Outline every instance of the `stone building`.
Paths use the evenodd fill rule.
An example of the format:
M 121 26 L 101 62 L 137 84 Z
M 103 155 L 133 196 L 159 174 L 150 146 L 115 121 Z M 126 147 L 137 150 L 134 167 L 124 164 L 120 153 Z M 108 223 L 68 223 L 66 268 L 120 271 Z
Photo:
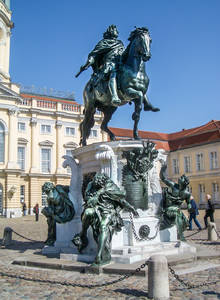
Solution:
M 45 181 L 51 181 L 55 184 L 64 184 L 68 185 L 70 180 L 70 170 L 62 168 L 62 155 L 71 155 L 71 151 L 79 146 L 79 125 L 83 118 L 83 107 L 73 100 L 69 99 L 27 94 L 19 94 L 19 90 L 16 92 L 0 83 L 0 213 L 8 217 L 21 215 L 21 203 L 25 201 L 29 212 L 32 213 L 32 209 L 35 204 L 39 202 L 40 208 L 44 203 L 41 188 Z M 92 143 L 106 140 L 106 136 L 100 131 L 101 114 L 97 113 L 95 117 L 96 123 L 92 130 L 88 143 Z
M 11 21 L 10 0 L 0 0 L 0 215 L 8 217 L 17 217 L 22 215 L 22 203 L 25 201 L 29 213 L 32 213 L 34 205 L 38 202 L 41 208 L 45 203 L 45 197 L 42 193 L 42 186 L 45 181 L 51 181 L 55 184 L 64 184 L 68 185 L 70 180 L 70 170 L 62 168 L 62 155 L 71 155 L 71 151 L 79 146 L 79 125 L 83 118 L 83 106 L 72 99 L 26 93 L 20 93 L 20 89 L 18 85 L 12 83 L 10 79 L 9 70 L 10 35 L 13 24 Z M 95 117 L 95 125 L 92 130 L 88 143 L 92 143 L 102 141 L 107 139 L 105 134 L 100 131 L 101 114 L 98 111 Z

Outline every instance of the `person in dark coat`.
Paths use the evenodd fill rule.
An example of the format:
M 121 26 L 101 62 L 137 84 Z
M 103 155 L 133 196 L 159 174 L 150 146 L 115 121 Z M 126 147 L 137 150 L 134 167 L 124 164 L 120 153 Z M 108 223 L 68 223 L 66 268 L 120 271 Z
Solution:
M 26 204 L 27 203 L 23 202 L 23 207 L 22 208 L 23 212 L 23 216 L 26 216 L 27 208 Z
M 209 216 L 211 222 L 214 222 L 214 205 L 211 199 L 211 197 L 208 193 L 206 196 L 207 203 L 204 219 L 205 226 L 206 230 L 208 226 L 208 222 L 207 220 Z
M 35 220 L 38 221 L 39 219 L 39 207 L 38 203 L 37 203 L 34 208 L 33 211 L 35 214 Z
M 202 228 L 198 220 L 197 219 L 197 215 L 199 215 L 199 213 L 197 205 L 192 195 L 190 198 L 191 209 L 190 207 L 189 212 L 189 230 L 192 230 L 192 220 L 194 220 L 194 222 L 200 231 L 201 229 L 202 231 Z

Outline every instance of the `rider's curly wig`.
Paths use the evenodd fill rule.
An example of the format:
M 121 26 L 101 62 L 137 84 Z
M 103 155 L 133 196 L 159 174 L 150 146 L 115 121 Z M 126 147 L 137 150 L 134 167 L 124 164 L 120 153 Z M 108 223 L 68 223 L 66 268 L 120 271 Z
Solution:
M 104 32 L 103 36 L 105 39 L 112 38 L 113 37 L 113 33 L 116 28 L 117 34 L 118 37 L 118 31 L 116 25 L 111 25 L 107 28 L 106 32 Z

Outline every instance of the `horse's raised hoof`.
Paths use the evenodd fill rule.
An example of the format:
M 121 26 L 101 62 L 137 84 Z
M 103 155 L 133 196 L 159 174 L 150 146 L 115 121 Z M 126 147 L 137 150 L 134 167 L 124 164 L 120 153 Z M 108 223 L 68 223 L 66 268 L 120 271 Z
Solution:
M 160 109 L 155 107 L 156 108 L 152 108 L 153 113 L 154 112 L 156 112 L 160 111 Z
M 156 112 L 160 111 L 160 109 L 149 104 L 144 104 L 144 111 L 149 111 Z

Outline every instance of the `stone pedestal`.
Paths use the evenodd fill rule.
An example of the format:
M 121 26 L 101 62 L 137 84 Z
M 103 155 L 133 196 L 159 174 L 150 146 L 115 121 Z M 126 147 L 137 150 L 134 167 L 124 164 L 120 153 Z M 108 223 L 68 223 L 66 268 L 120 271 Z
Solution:
M 83 203 L 81 190 L 84 177 L 92 173 L 104 173 L 110 177 L 121 189 L 125 189 L 122 185 L 122 169 L 126 162 L 122 155 L 123 151 L 131 150 L 131 149 L 143 147 L 142 141 L 137 141 L 130 140 L 128 141 L 121 141 L 98 143 L 75 149 L 73 152 L 74 159 L 65 155 L 63 166 L 70 166 L 72 170 L 72 177 L 70 191 L 72 200 L 76 209 L 76 214 L 73 220 L 66 224 L 57 224 L 57 239 L 54 247 L 59 251 L 61 259 L 79 260 L 89 262 L 93 261 L 97 251 L 97 247 L 90 230 L 88 237 L 89 239 L 89 246 L 83 252 L 83 254 L 79 254 L 77 249 L 71 241 L 76 233 L 79 233 L 81 229 L 81 221 L 80 217 L 82 210 L 82 203 Z M 139 217 L 132 220 L 128 212 L 122 212 L 122 217 L 125 225 L 120 232 L 115 233 L 112 239 L 112 260 L 116 262 L 125 263 L 132 263 L 149 257 L 154 254 L 160 254 L 167 255 L 180 253 L 184 251 L 194 252 L 195 249 L 189 249 L 186 243 L 177 243 L 177 231 L 175 226 L 167 230 L 159 231 L 160 214 L 161 208 L 162 194 L 159 177 L 159 173 L 161 165 L 161 161 L 166 161 L 166 156 L 164 150 L 159 150 L 158 156 L 154 163 L 153 167 L 148 174 L 148 209 L 144 211 L 138 208 Z M 142 239 L 140 235 L 145 230 L 149 231 L 147 238 Z

